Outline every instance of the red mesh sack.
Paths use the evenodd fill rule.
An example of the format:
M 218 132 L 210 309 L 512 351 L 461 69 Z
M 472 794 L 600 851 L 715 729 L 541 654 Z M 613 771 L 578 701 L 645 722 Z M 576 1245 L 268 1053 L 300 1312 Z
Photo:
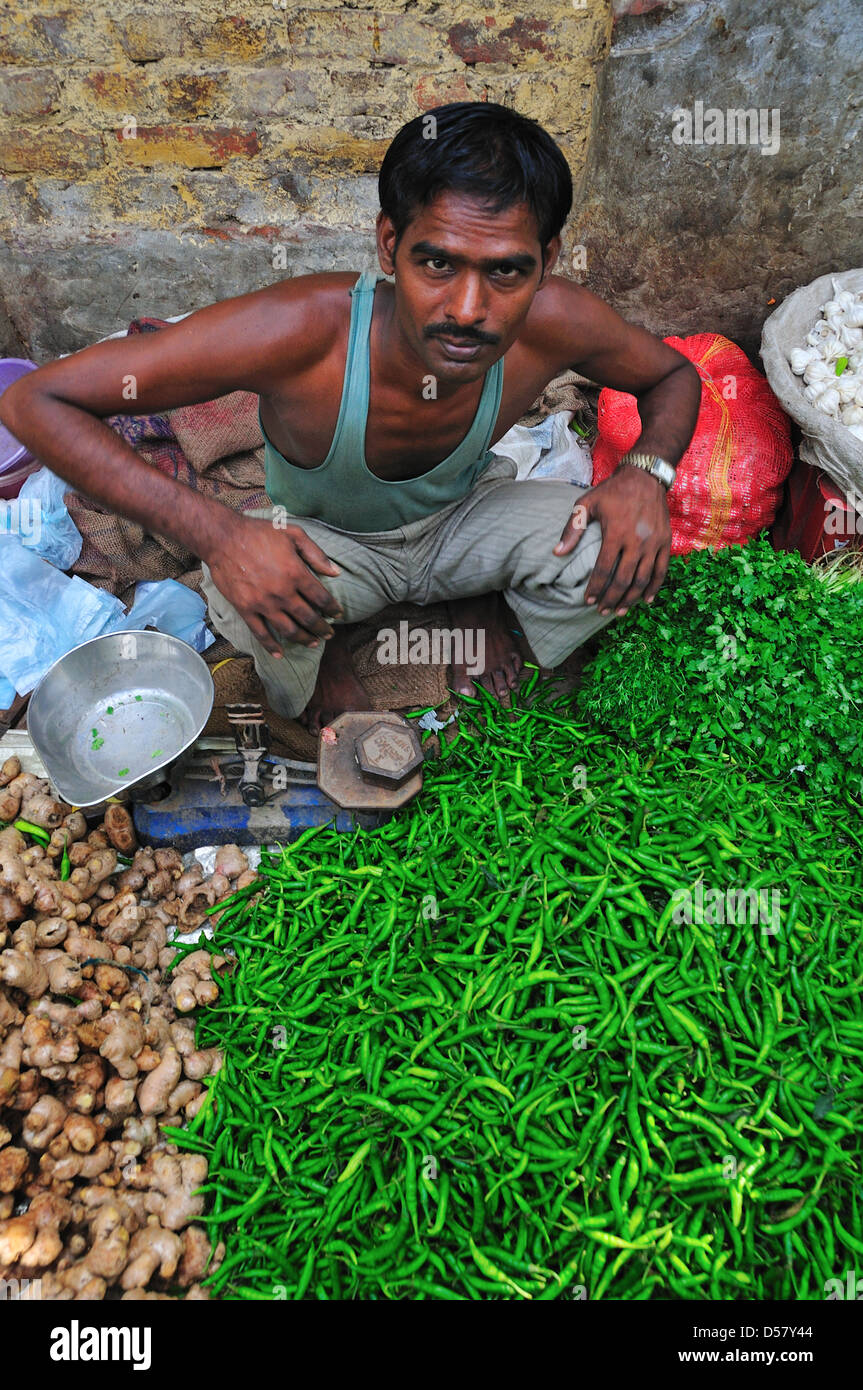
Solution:
M 782 497 L 783 485 L 793 463 L 789 421 L 765 378 L 734 343 L 719 334 L 702 334 L 683 339 L 670 337 L 663 340 L 691 361 L 702 379 L 702 398 L 694 435 L 677 468 L 676 483 L 667 497 L 672 529 L 672 555 L 696 549 L 743 543 L 773 522 Z M 635 395 L 603 387 L 598 401 L 598 436 L 593 453 L 593 483 L 600 483 L 613 472 L 623 454 L 635 444 L 642 430 Z

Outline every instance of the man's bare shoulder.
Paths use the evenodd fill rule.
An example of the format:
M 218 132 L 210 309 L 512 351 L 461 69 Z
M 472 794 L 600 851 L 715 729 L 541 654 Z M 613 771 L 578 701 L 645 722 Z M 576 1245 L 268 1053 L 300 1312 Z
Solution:
M 219 327 L 232 336 L 235 349 L 242 351 L 243 345 L 254 343 L 255 363 L 262 387 L 269 368 L 282 380 L 286 371 L 310 368 L 323 359 L 346 330 L 350 314 L 349 292 L 358 278 L 355 272 L 320 272 L 292 277 L 211 306 L 207 331 Z
M 314 313 L 332 314 L 334 318 L 350 313 L 349 292 L 358 280 L 358 272 L 317 272 L 287 278 L 265 288 L 261 293 L 273 301 L 307 308 Z
M 610 306 L 586 287 L 554 273 L 535 296 L 520 337 L 526 347 L 535 352 L 560 360 L 561 369 L 585 356 L 597 347 L 597 339 L 607 332 L 610 318 L 618 318 Z

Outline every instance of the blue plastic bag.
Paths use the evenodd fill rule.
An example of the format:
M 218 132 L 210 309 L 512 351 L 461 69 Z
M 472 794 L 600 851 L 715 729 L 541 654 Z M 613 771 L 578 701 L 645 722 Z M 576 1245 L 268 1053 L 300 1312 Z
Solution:
M 111 630 L 140 629 L 150 626 L 162 632 L 178 637 L 200 653 L 215 642 L 215 635 L 205 624 L 206 604 L 196 592 L 175 580 L 166 580 L 139 583 L 136 589 L 134 604 L 127 615 L 116 623 Z
M 96 588 L 77 576 L 68 576 L 23 545 L 17 535 L 0 536 L 0 661 L 4 677 L 23 695 L 31 691 L 55 660 L 79 644 L 123 624 L 124 610 L 121 601 L 109 593 Z
M 64 494 L 70 486 L 44 466 L 24 480 L 17 498 L 0 502 L 0 536 L 16 535 L 24 547 L 33 551 L 63 572 L 71 569 L 81 552 L 83 540 L 65 505 Z
M 4 676 L 0 675 L 0 710 L 8 710 L 13 704 L 16 694 L 15 687 Z

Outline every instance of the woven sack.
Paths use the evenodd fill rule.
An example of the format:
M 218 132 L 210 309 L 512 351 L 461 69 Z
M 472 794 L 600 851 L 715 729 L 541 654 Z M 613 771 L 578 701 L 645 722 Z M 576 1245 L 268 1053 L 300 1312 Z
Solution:
M 743 351 L 727 338 L 713 333 L 664 340 L 692 362 L 702 379 L 702 398 L 694 435 L 677 468 L 676 483 L 667 496 L 672 529 L 672 554 L 745 542 L 773 522 L 782 498 L 783 485 L 793 463 L 789 421 L 763 375 L 752 365 Z M 593 455 L 593 483 L 598 484 L 613 472 L 623 454 L 634 445 L 642 430 L 635 395 L 604 387 L 598 401 L 598 436 Z

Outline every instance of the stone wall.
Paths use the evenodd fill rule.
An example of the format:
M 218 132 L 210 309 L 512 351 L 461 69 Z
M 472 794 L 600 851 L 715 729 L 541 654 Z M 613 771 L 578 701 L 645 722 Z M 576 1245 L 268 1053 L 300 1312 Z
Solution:
M 856 0 L 710 0 L 615 0 L 616 18 L 612 46 L 601 71 L 594 107 L 590 151 L 569 227 L 572 241 L 583 246 L 587 273 L 579 276 L 627 317 L 662 335 L 719 331 L 756 355 L 763 321 L 791 290 L 826 273 L 863 265 L 863 4 Z M 671 113 L 688 110 L 694 119 L 700 101 L 703 118 L 711 108 L 724 114 L 726 143 L 676 144 L 672 132 L 684 123 Z M 761 142 L 727 143 L 729 109 L 759 113 L 769 149 L 778 130 L 778 149 L 762 154 Z M 703 136 L 721 134 L 720 123 L 703 121 Z

